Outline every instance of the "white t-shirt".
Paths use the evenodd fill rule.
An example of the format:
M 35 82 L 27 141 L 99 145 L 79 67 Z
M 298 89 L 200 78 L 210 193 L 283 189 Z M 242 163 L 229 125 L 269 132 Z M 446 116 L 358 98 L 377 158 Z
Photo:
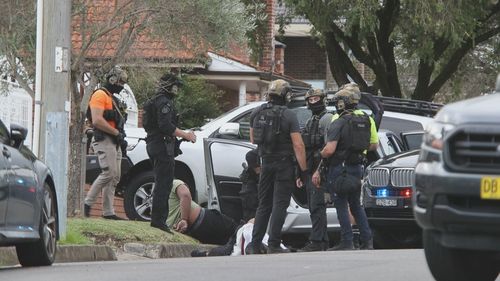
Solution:
M 252 223 L 247 223 L 241 227 L 237 232 L 236 243 L 233 248 L 233 250 L 231 256 L 245 255 L 245 249 L 252 240 L 252 233 L 254 224 Z M 268 236 L 267 232 L 262 239 L 262 244 L 266 246 L 268 245 L 268 240 L 269 236 Z M 280 244 L 281 248 L 286 249 L 286 247 L 282 244 Z

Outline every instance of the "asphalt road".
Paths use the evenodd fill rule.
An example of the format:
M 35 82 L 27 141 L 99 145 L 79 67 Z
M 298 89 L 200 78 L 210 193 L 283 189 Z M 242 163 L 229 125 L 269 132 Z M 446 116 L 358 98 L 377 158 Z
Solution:
M 101 281 L 116 280 L 151 281 L 160 280 L 164 281 L 199 280 L 215 281 L 230 280 L 274 280 L 285 280 L 289 281 L 298 280 L 332 280 L 353 281 L 368 280 L 372 281 L 379 280 L 390 281 L 433 280 L 425 261 L 422 249 L 413 250 L 385 250 L 363 251 L 298 253 L 275 255 L 228 257 L 187 258 L 84 263 L 56 264 L 50 267 L 32 268 L 13 267 L 0 269 L 0 279 L 8 281 L 27 280 L 80 281 L 97 280 Z

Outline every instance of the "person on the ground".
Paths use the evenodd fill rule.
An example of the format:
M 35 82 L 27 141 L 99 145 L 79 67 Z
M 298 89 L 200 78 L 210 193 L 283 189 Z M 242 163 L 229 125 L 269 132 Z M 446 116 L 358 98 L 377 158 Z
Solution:
M 116 216 L 113 205 L 116 185 L 119 181 L 121 174 L 121 165 L 122 153 L 121 146 L 126 145 L 124 127 L 125 119 L 118 107 L 116 99 L 113 95 L 121 92 L 128 77 L 126 72 L 121 68 L 116 66 L 110 70 L 106 76 L 104 84 L 91 95 L 87 116 L 93 129 L 92 148 L 95 154 L 97 154 L 101 172 L 93 183 L 84 200 L 84 216 L 89 218 L 92 205 L 96 202 L 98 194 L 102 193 L 103 215 L 103 219 L 119 220 L 123 220 L 123 218 Z
M 246 155 L 246 165 L 240 177 L 242 183 L 242 187 L 240 193 L 240 197 L 242 202 L 243 220 L 247 221 L 254 217 L 258 206 L 258 188 L 260 172 L 261 167 L 260 164 L 260 160 L 257 148 L 249 151 Z
M 306 148 L 307 168 L 311 171 L 317 171 L 322 159 L 320 153 L 325 144 L 326 132 L 328 126 L 331 122 L 332 114 L 326 111 L 326 95 L 324 91 L 320 89 L 310 89 L 305 96 L 307 107 L 312 112 L 312 116 L 307 120 L 306 124 L 301 133 Z M 319 186 L 315 186 L 312 181 L 312 177 L 308 176 L 305 183 L 301 183 L 300 179 L 296 182 L 299 187 L 305 184 L 307 195 L 308 205 L 312 226 L 311 232 L 309 236 L 309 242 L 302 248 L 298 250 L 299 252 L 322 251 L 328 248 L 329 238 L 328 240 L 326 209 L 325 196 L 325 182 Z
M 361 96 L 358 88 L 354 87 L 348 87 L 338 91 L 334 96 L 334 101 L 339 116 L 330 124 L 327 134 L 327 143 L 321 152 L 322 158 L 328 158 L 329 168 L 328 166 L 327 185 L 331 189 L 336 179 L 344 172 L 361 180 L 362 174 L 362 164 L 364 161 L 366 150 L 373 150 L 377 149 L 378 143 L 378 137 L 374 120 L 365 113 L 357 108 Z M 357 190 L 344 195 L 336 194 L 332 189 L 330 191 L 337 213 L 338 218 L 341 228 L 341 239 L 340 243 L 329 250 L 350 250 L 354 249 L 353 240 L 353 233 L 349 216 L 349 208 L 356 221 L 360 232 L 360 249 L 373 249 L 373 241 L 371 232 L 364 209 L 360 205 L 360 196 L 361 188 Z M 320 185 L 320 176 L 317 170 L 313 175 L 313 184 Z
M 295 187 L 295 161 L 299 166 L 301 179 L 305 181 L 308 172 L 306 164 L 305 151 L 297 117 L 286 105 L 291 100 L 292 90 L 290 84 L 282 79 L 271 82 L 268 91 L 268 102 L 252 112 L 250 119 L 250 139 L 252 143 L 257 144 L 261 160 L 261 172 L 258 193 L 259 202 L 255 218 L 255 223 L 252 234 L 252 241 L 246 248 L 246 254 L 283 253 L 290 252 L 290 250 L 281 248 L 281 232 L 287 213 L 287 208 L 290 203 L 292 192 Z M 269 222 L 269 237 L 267 251 L 262 244 L 262 240 L 266 232 Z
M 244 255 L 246 254 L 245 249 L 251 241 L 255 218 L 251 218 L 247 223 L 239 225 L 236 232 L 225 245 L 221 246 L 215 247 L 207 251 L 193 250 L 191 253 L 191 257 L 221 256 L 229 256 L 227 255 L 235 256 Z M 267 248 L 269 235 L 265 234 L 262 240 L 262 244 L 264 248 Z M 287 249 L 283 244 L 279 244 L 282 249 Z
M 143 107 L 143 126 L 147 134 L 146 141 L 146 145 L 148 155 L 153 165 L 153 169 L 155 177 L 155 186 L 153 192 L 153 197 L 151 217 L 151 226 L 162 230 L 168 233 L 172 233 L 166 222 L 169 211 L 168 197 L 172 188 L 172 184 L 174 177 L 176 136 L 192 142 L 196 142 L 196 136 L 192 131 L 187 132 L 177 128 L 177 118 L 173 100 L 182 84 L 181 80 L 175 75 L 171 73 L 167 73 L 160 78 L 155 96 L 147 101 Z
M 208 209 L 200 207 L 197 203 L 193 201 L 189 187 L 181 180 L 175 179 L 172 184 L 172 188 L 168 199 L 170 207 L 167 220 L 167 225 L 171 228 L 194 238 L 205 244 L 210 244 L 223 245 L 227 243 L 229 239 L 235 232 L 237 225 L 232 218 L 225 215 L 214 209 Z

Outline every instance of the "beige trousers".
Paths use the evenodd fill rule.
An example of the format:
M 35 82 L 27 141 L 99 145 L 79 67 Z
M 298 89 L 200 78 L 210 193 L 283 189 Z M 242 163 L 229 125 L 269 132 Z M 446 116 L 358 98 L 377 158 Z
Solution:
M 101 172 L 92 185 L 85 199 L 85 204 L 92 206 L 96 201 L 98 195 L 102 192 L 103 208 L 103 216 L 115 215 L 113 204 L 116 185 L 119 181 L 121 173 L 121 163 L 122 155 L 120 147 L 113 143 L 111 136 L 105 135 L 105 140 L 97 142 L 93 138 L 92 145 L 93 149 L 98 158 L 99 164 L 101 168 Z

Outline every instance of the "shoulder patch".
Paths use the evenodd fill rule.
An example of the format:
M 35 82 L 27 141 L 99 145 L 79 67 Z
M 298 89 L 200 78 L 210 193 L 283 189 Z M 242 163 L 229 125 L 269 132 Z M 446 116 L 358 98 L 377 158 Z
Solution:
M 170 104 L 167 104 L 163 106 L 161 110 L 162 115 L 163 114 L 166 114 L 170 112 L 171 111 Z

